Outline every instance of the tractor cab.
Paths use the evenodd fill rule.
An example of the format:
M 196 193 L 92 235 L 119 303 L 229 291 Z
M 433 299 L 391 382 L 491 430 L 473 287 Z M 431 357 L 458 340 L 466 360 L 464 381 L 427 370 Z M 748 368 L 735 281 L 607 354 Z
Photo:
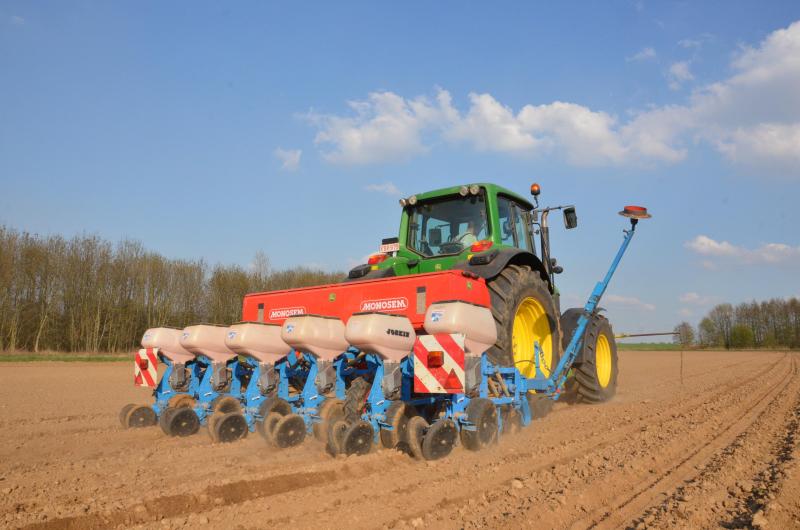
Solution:
M 464 269 L 486 279 L 496 276 L 510 263 L 525 265 L 538 272 L 552 287 L 555 265 L 541 259 L 549 254 L 546 240 L 536 248 L 533 235 L 537 225 L 537 211 L 531 202 L 508 189 L 492 184 L 470 184 L 431 191 L 401 199 L 402 213 L 398 237 L 385 240 L 381 252 L 370 256 L 368 263 L 350 270 L 349 280 L 368 279 L 455 269 Z M 537 184 L 534 202 L 538 195 Z

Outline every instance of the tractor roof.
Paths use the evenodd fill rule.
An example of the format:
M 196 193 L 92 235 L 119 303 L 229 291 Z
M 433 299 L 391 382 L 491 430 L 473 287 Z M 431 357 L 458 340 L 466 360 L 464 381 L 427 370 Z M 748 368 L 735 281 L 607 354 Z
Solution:
M 504 187 L 490 183 L 467 183 L 466 185 L 476 184 L 486 188 L 489 192 L 493 191 L 500 194 L 509 196 L 514 199 L 520 202 L 528 208 L 534 208 L 530 201 L 518 194 Z M 424 200 L 457 194 L 462 185 L 453 186 L 416 194 L 417 200 Z

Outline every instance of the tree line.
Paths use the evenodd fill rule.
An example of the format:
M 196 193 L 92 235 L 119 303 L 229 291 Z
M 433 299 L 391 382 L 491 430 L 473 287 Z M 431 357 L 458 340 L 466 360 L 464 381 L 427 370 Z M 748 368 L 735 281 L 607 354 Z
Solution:
M 788 299 L 773 299 L 761 302 L 753 301 L 734 305 L 727 303 L 717 305 L 701 320 L 696 329 L 685 321 L 675 327 L 675 341 L 687 345 L 696 345 L 702 347 L 745 348 L 772 348 L 781 347 L 800 349 L 800 299 L 793 297 Z
M 164 326 L 182 327 L 202 322 L 229 324 L 241 319 L 242 297 L 247 293 L 339 282 L 345 275 L 300 267 L 284 270 L 273 270 L 265 254 L 258 252 L 251 266 L 227 265 L 210 266 L 203 260 L 170 259 L 148 250 L 138 241 L 128 240 L 115 244 L 93 235 L 82 235 L 67 239 L 57 235 L 39 236 L 0 225 L 0 350 L 110 351 L 126 351 L 136 347 L 143 331 L 149 327 Z

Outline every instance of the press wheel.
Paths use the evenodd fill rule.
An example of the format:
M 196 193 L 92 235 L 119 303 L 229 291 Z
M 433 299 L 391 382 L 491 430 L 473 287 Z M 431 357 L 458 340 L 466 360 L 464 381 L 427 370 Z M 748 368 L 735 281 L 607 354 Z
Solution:
M 467 420 L 474 425 L 474 430 L 463 428 L 461 430 L 461 440 L 465 448 L 474 451 L 479 451 L 497 440 L 498 430 L 497 411 L 495 405 L 491 400 L 484 398 L 477 398 L 472 400 L 466 408 Z
M 276 412 L 270 412 L 260 425 L 259 432 L 267 442 L 274 445 L 273 433 L 277 424 L 277 423 L 285 416 Z
M 320 441 L 326 444 L 328 437 L 328 433 L 332 424 L 344 417 L 344 404 L 341 400 L 334 398 L 327 398 L 320 406 L 318 410 L 320 421 L 313 424 L 312 431 L 315 438 Z
M 164 434 L 171 436 L 170 425 L 171 416 L 175 409 L 166 408 L 162 410 L 161 414 L 158 419 L 158 424 Z
M 136 404 L 126 404 L 120 411 L 118 416 L 121 426 L 128 429 L 127 419 L 127 415 L 129 411 L 133 408 L 137 406 Z
M 427 431 L 423 438 L 422 445 L 422 455 L 425 460 L 437 460 L 445 457 L 449 455 L 454 447 L 458 436 L 458 431 L 453 421 L 449 419 L 441 419 L 433 423 Z
M 296 414 L 288 414 L 280 418 L 275 425 L 272 431 L 272 437 L 276 446 L 280 448 L 287 448 L 296 446 L 302 443 L 306 434 L 306 428 L 305 423 L 302 417 Z
M 209 434 L 213 442 L 218 442 L 218 440 L 215 428 L 217 422 L 225 413 L 214 412 L 206 417 L 206 427 Z
M 428 423 L 422 416 L 414 416 L 409 419 L 406 427 L 405 438 L 404 442 L 412 456 L 418 459 L 423 459 L 424 457 L 422 446 L 425 434 L 429 427 Z
M 214 422 L 214 431 L 216 440 L 223 443 L 229 443 L 246 437 L 248 433 L 248 427 L 246 419 L 241 413 L 235 412 L 231 412 L 220 415 Z
M 409 419 L 407 415 L 407 408 L 404 402 L 400 401 L 394 401 L 388 408 L 386 412 L 386 422 L 392 429 L 380 428 L 380 439 L 383 447 L 391 449 L 396 447 L 404 438 Z
M 152 426 L 157 423 L 157 418 L 155 412 L 151 407 L 138 405 L 140 406 L 135 406 L 129 409 L 126 414 L 125 421 L 128 428 L 139 428 Z
M 364 455 L 369 453 L 372 447 L 374 436 L 374 431 L 371 424 L 363 420 L 359 420 L 348 427 L 343 436 L 341 444 L 341 452 L 347 455 Z
M 334 422 L 330 425 L 326 447 L 327 452 L 333 456 L 335 456 L 343 452 L 342 448 L 344 436 L 349 428 L 349 424 L 345 420 L 341 419 Z
M 200 424 L 199 418 L 193 409 L 185 407 L 177 409 L 169 409 L 170 411 L 168 422 L 169 432 L 172 436 L 184 437 L 194 434 L 199 430 Z

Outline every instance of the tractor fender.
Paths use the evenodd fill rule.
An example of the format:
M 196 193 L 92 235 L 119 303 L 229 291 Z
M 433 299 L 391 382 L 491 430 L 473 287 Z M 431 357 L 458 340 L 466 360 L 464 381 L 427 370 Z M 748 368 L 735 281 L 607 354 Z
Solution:
M 530 252 L 516 248 L 504 248 L 492 250 L 484 255 L 490 256 L 494 254 L 494 256 L 487 264 L 474 264 L 476 255 L 470 260 L 458 263 L 452 267 L 453 269 L 471 272 L 482 278 L 489 280 L 497 276 L 509 265 L 524 265 L 529 267 L 534 271 L 538 272 L 542 280 L 546 282 L 551 293 L 553 292 L 553 287 L 546 269 L 541 261 L 537 256 Z

